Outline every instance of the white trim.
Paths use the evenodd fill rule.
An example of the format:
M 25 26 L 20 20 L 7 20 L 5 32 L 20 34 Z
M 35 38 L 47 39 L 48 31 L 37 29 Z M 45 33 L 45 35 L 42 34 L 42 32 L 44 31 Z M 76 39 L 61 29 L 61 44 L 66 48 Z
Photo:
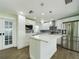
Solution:
M 4 16 L 0 16 L 0 19 L 12 19 L 13 20 L 17 18 L 14 17 L 12 17 L 8 16 L 10 17 L 6 16 L 8 17 Z

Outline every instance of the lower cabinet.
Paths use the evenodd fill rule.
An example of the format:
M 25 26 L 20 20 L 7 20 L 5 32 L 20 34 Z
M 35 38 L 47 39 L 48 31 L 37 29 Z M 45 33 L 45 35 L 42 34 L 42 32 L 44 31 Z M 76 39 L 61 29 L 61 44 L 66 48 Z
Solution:
M 48 41 L 49 42 L 42 41 L 35 39 L 31 39 L 30 42 L 30 51 L 29 49 L 30 53 L 30 58 L 33 59 L 50 59 L 54 54 L 57 50 L 57 45 L 55 44 L 57 44 L 55 39 Z

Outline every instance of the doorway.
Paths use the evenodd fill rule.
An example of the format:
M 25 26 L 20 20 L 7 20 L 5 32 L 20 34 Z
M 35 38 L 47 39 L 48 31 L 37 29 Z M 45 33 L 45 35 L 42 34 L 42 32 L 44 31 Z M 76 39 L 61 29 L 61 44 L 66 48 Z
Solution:
M 13 47 L 14 45 L 14 36 L 15 32 L 14 28 L 15 26 L 14 25 L 14 21 L 10 19 L 0 19 L 0 50 Z
M 66 34 L 63 34 L 63 36 L 62 43 L 61 43 L 63 47 L 71 50 L 78 51 L 79 53 L 79 21 L 72 21 L 70 22 L 65 22 L 64 21 L 63 26 L 66 30 Z

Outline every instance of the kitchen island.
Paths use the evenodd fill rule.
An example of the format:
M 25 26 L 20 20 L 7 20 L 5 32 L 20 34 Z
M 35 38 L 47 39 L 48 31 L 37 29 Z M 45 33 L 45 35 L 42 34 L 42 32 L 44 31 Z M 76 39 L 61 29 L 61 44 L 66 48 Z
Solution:
M 50 35 L 52 34 L 38 34 L 40 35 L 35 35 L 31 37 L 30 44 L 30 51 L 29 49 L 30 53 L 30 58 L 33 59 L 49 59 L 54 55 L 57 50 L 57 39 L 61 38 L 61 35 L 55 34 Z

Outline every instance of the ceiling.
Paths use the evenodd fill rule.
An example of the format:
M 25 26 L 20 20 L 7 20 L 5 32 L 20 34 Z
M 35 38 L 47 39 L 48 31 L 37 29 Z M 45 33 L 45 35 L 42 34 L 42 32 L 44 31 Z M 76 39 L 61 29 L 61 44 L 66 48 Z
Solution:
M 65 0 L 0 0 L 0 11 L 4 11 L 16 14 L 20 12 L 23 12 L 24 15 L 29 18 L 34 19 L 35 18 L 39 20 L 42 19 L 48 20 L 53 19 L 58 19 L 69 16 L 79 14 L 78 11 L 79 10 L 78 7 L 78 0 L 73 0 L 73 2 L 69 4 L 66 5 L 65 2 Z M 31 11 L 32 9 L 33 13 L 29 14 L 30 9 Z M 41 4 L 42 3 L 45 5 L 41 6 Z M 51 13 L 48 11 L 53 11 Z

